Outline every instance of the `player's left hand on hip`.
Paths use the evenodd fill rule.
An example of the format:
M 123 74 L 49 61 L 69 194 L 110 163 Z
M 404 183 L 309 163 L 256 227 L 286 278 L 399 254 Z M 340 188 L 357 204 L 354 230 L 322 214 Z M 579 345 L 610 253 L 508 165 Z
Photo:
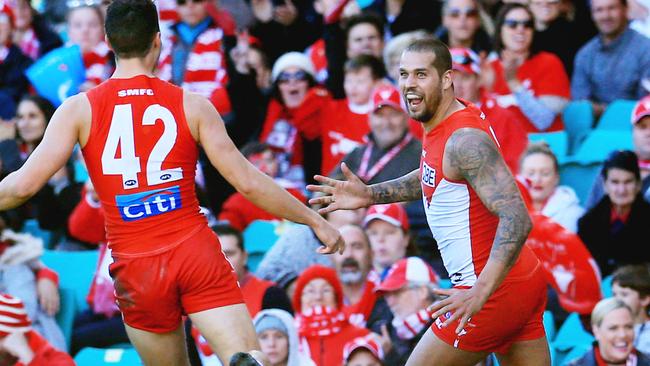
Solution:
M 458 335 L 468 324 L 470 318 L 482 308 L 484 302 L 472 288 L 468 289 L 433 289 L 434 294 L 445 297 L 431 305 L 427 310 L 432 314 L 432 318 L 435 319 L 443 315 L 445 319 L 442 326 L 446 327 L 458 320 L 458 325 L 455 331 Z

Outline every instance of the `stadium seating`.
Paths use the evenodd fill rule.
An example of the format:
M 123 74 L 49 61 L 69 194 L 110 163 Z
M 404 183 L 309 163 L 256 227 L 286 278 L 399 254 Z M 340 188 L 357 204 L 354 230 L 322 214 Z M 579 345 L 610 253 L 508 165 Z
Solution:
M 611 130 L 630 131 L 632 130 L 631 119 L 631 115 L 636 102 L 633 100 L 616 100 L 607 106 L 596 126 L 596 129 L 601 130 Z
M 568 104 L 563 113 L 563 121 L 568 137 L 568 150 L 569 154 L 574 154 L 582 142 L 587 136 L 595 124 L 594 121 L 593 110 L 589 101 L 573 101 Z
M 244 246 L 248 254 L 248 267 L 251 272 L 255 271 L 259 263 L 268 249 L 275 243 L 278 238 L 278 234 L 276 233 L 279 223 L 274 221 L 255 220 L 243 231 Z
M 612 297 L 613 296 L 612 287 L 612 281 L 613 277 L 614 276 L 610 275 L 602 279 L 601 286 L 601 288 L 603 295 L 604 298 Z
M 110 348 L 106 349 L 87 347 L 81 350 L 75 357 L 74 360 L 77 366 L 134 366 L 143 364 L 134 348 L 129 347 L 125 348 Z
M 569 138 L 567 132 L 563 131 L 557 131 L 555 132 L 531 133 L 528 134 L 528 140 L 532 142 L 541 141 L 545 141 L 556 156 L 559 158 L 563 157 L 567 155 L 569 150 Z
M 52 232 L 48 230 L 41 229 L 36 219 L 29 219 L 24 222 L 22 232 L 30 234 L 43 240 L 43 245 L 45 249 L 51 249 L 52 245 Z
M 547 338 L 549 342 L 552 342 L 555 338 L 556 335 L 555 320 L 552 312 L 548 310 L 544 312 L 543 317 L 543 323 Z
M 561 364 L 562 366 L 566 366 L 567 365 L 572 361 L 583 356 L 586 352 L 590 350 L 592 346 L 591 344 L 582 344 L 572 348 L 569 353 L 565 355 L 563 360 Z
M 552 343 L 556 352 L 555 364 L 563 364 L 570 356 L 574 358 L 580 356 L 583 352 L 575 356 L 576 351 L 572 351 L 577 347 L 581 347 L 583 348 L 590 347 L 595 338 L 583 328 L 579 315 L 576 313 L 571 313 L 560 327 L 554 340 Z
M 70 346 L 74 320 L 76 313 L 75 296 L 74 291 L 68 288 L 61 287 L 59 291 L 60 297 L 60 307 L 59 311 L 56 315 L 56 320 L 63 333 L 67 347 L 69 348 Z

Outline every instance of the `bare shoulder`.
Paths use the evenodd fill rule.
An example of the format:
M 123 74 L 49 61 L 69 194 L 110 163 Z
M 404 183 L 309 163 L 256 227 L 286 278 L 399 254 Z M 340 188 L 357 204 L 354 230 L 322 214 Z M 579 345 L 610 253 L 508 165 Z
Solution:
M 478 170 L 487 165 L 494 166 L 502 159 L 501 155 L 495 143 L 486 132 L 475 128 L 460 128 L 451 135 L 446 144 L 445 149 L 445 158 L 449 164 L 449 172 L 446 168 L 446 173 L 463 176 L 465 178 L 469 175 L 477 174 Z
M 204 123 L 218 118 L 218 113 L 210 101 L 201 95 L 183 90 L 183 107 L 187 122 L 191 132 L 195 140 L 199 140 L 200 125 Z

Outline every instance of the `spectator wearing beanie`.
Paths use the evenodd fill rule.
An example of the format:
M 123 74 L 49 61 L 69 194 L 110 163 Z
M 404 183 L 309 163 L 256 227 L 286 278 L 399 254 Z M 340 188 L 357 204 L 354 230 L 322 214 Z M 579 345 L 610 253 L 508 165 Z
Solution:
M 314 362 L 300 351 L 298 335 L 294 319 L 288 312 L 278 309 L 268 309 L 262 311 L 255 316 L 253 322 L 261 350 L 269 359 L 271 366 L 315 366 Z
M 363 337 L 359 337 L 345 344 L 343 351 L 344 356 L 343 361 L 343 366 L 383 366 L 384 353 L 377 339 L 371 335 Z
M 409 257 L 400 260 L 392 266 L 388 274 L 376 290 L 386 301 L 392 312 L 393 318 L 383 338 L 387 336 L 391 339 L 381 342 L 391 344 L 391 349 L 386 351 L 386 363 L 390 365 L 401 365 L 405 364 L 414 347 L 433 323 L 431 316 L 427 309 L 435 300 L 433 289 L 438 287 L 439 278 L 432 268 L 421 259 L 417 257 Z
M 640 194 L 641 184 L 640 171 L 636 154 L 626 149 L 612 152 L 604 163 L 601 173 L 603 179 L 606 195 L 578 221 L 578 234 L 597 262 L 601 271 L 602 276 L 608 276 L 616 267 L 627 264 L 639 264 L 650 261 L 650 257 L 647 250 L 640 250 L 641 240 L 648 235 L 647 223 L 650 216 L 650 204 L 646 202 Z
M 327 366 L 340 364 L 343 357 L 343 348 L 346 343 L 357 337 L 361 337 L 369 334 L 369 330 L 350 324 L 342 311 L 343 305 L 343 292 L 335 270 L 327 267 L 317 265 L 308 268 L 298 277 L 293 298 L 293 304 L 296 314 L 301 345 L 303 351 L 309 351 L 310 356 L 318 366 Z
M 371 206 L 367 212 L 363 222 L 363 225 L 368 236 L 372 250 L 374 270 L 379 274 L 381 280 L 384 279 L 392 265 L 400 259 L 410 255 L 414 255 L 415 250 L 411 240 L 409 222 L 404 207 L 399 203 L 390 203 Z
M 31 327 L 31 322 L 20 299 L 6 294 L 0 294 L 0 364 L 4 365 L 23 366 L 70 366 L 75 364 L 71 357 L 65 353 L 57 350 L 53 347 L 35 331 Z

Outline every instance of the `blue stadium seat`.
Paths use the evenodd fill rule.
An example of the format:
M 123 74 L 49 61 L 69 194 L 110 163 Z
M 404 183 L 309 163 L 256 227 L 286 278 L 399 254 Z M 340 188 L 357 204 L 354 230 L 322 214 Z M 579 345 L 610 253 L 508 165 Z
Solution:
M 63 289 L 68 289 L 72 291 L 74 298 L 76 311 L 80 312 L 84 310 L 88 307 L 86 299 L 98 261 L 98 250 L 78 251 L 61 251 L 45 250 L 42 259 L 47 266 L 57 272 L 59 276 L 60 287 Z
M 29 219 L 24 222 L 23 227 L 21 231 L 25 233 L 28 233 L 43 240 L 43 244 L 44 248 L 49 249 L 52 247 L 52 232 L 48 230 L 41 229 L 36 219 Z
M 77 366 L 131 366 L 144 365 L 134 348 L 111 348 L 105 349 L 89 347 L 85 347 L 75 356 L 74 360 Z
M 613 296 L 612 287 L 612 281 L 613 277 L 614 276 L 610 275 L 602 279 L 601 284 L 601 289 L 603 293 L 603 297 L 606 298 L 611 297 Z
M 556 360 L 558 364 L 563 364 L 562 361 L 567 360 L 567 356 L 570 356 L 574 348 L 579 347 L 590 347 L 595 338 L 592 335 L 584 329 L 577 313 L 571 313 L 560 327 L 554 340 L 553 345 L 556 351 Z
M 632 130 L 631 119 L 631 115 L 636 102 L 633 100 L 615 100 L 607 106 L 596 126 L 596 129 L 630 131 Z
M 76 304 L 74 292 L 68 288 L 60 288 L 59 292 L 60 296 L 60 307 L 59 311 L 56 315 L 56 319 L 57 323 L 61 329 L 65 339 L 65 343 L 69 349 L 71 342 L 71 338 L 76 310 Z
M 440 288 L 447 289 L 451 288 L 452 287 L 450 279 L 441 279 L 439 282 L 439 284 Z
M 529 141 L 533 142 L 540 141 L 545 141 L 549 146 L 554 153 L 558 158 L 566 156 L 568 154 L 569 140 L 567 132 L 563 131 L 557 131 L 555 132 L 529 133 L 528 136 Z
M 567 365 L 572 361 L 583 356 L 583 355 L 591 349 L 592 345 L 590 344 L 583 344 L 576 346 L 569 351 L 564 357 L 562 361 L 562 366 L 566 366 Z
M 587 137 L 573 157 L 574 159 L 589 163 L 599 161 L 597 162 L 603 162 L 612 151 L 622 149 L 633 149 L 632 136 L 631 130 L 627 131 L 623 130 L 613 130 L 595 129 Z
M 598 162 L 586 163 L 574 160 L 560 161 L 560 184 L 572 187 L 575 191 L 581 203 L 585 203 L 590 192 L 594 181 L 601 169 L 602 163 Z
M 273 221 L 255 220 L 243 232 L 245 250 L 250 254 L 263 254 L 275 243 L 278 238 L 276 233 L 276 229 L 278 226 L 278 222 Z
M 556 333 L 555 322 L 554 317 L 552 312 L 548 310 L 543 313 L 543 323 L 546 334 L 546 336 L 549 342 L 551 342 L 555 339 Z
M 582 142 L 593 128 L 594 124 L 594 118 L 592 106 L 589 101 L 572 101 L 567 106 L 563 112 L 563 120 L 566 131 L 568 135 L 569 144 L 568 148 L 569 154 L 574 154 Z

